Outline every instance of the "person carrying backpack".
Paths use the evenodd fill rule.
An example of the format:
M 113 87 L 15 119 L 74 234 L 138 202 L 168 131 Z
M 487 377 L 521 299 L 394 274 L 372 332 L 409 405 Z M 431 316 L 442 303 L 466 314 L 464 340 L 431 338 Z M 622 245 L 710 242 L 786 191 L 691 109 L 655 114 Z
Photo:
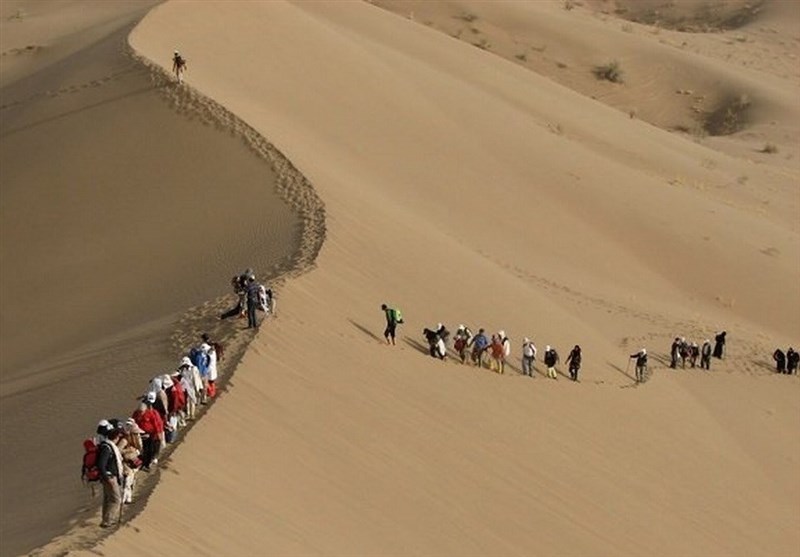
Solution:
M 533 377 L 535 356 L 537 350 L 533 342 L 529 338 L 525 337 L 523 341 L 522 350 L 522 374 Z
M 489 341 L 483 328 L 480 328 L 478 333 L 471 342 L 472 346 L 471 358 L 474 364 L 479 367 L 483 367 L 483 354 L 489 345 Z
M 544 362 L 547 369 L 548 377 L 557 380 L 557 372 L 555 367 L 559 360 L 559 355 L 555 349 L 548 345 L 545 352 L 544 358 Z
M 472 334 L 469 328 L 462 324 L 460 324 L 454 337 L 454 349 L 458 354 L 462 364 L 466 363 L 467 357 L 467 349 L 472 339 Z
M 182 83 L 184 73 L 187 67 L 186 60 L 181 56 L 176 49 L 173 56 L 173 65 L 172 69 L 175 74 L 179 84 Z
M 385 315 L 386 321 L 386 327 L 384 331 L 384 336 L 388 344 L 395 345 L 396 327 L 403 322 L 402 316 L 399 310 L 391 308 L 384 303 L 381 308 Z
M 120 430 L 109 425 L 105 430 L 105 438 L 98 445 L 97 467 L 99 471 L 103 489 L 102 521 L 100 525 L 104 529 L 113 525 L 115 514 L 118 522 L 120 517 L 122 501 L 121 488 L 123 481 L 123 465 L 121 453 L 115 442 L 120 435 Z
M 645 376 L 647 365 L 647 353 L 645 348 L 642 348 L 639 352 L 630 355 L 630 358 L 636 358 L 635 371 L 635 379 L 637 383 L 642 382 Z
M 164 423 L 159 413 L 152 407 L 156 399 L 155 393 L 151 391 L 144 396 L 139 406 L 132 416 L 136 423 L 144 432 L 142 439 L 142 469 L 149 470 L 151 464 L 157 464 L 159 454 L 165 442 Z
M 578 381 L 578 376 L 581 364 L 582 356 L 581 349 L 579 345 L 575 345 L 568 356 L 566 362 L 568 365 L 571 381 Z

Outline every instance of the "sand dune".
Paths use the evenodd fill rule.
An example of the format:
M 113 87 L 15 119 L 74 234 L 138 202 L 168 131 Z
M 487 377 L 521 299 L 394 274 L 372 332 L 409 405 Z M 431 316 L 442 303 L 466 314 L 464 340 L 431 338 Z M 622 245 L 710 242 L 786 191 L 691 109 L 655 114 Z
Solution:
M 14 555 L 44 543 L 76 519 L 88 501 L 87 491 L 76 481 L 82 441 L 102 416 L 127 415 L 151 376 L 174 368 L 182 352 L 199 338 L 198 315 L 206 317 L 229 305 L 227 276 L 248 266 L 276 274 L 297 264 L 299 216 L 284 203 L 276 189 L 279 178 L 264 159 L 254 156 L 216 106 L 176 91 L 127 54 L 127 34 L 151 3 L 90 4 L 23 4 L 20 19 L 7 17 L 14 5 L 3 3 L 2 35 L 2 108 L 0 112 L 0 239 L 0 291 L 2 343 L 0 350 L 0 481 L 2 488 L 0 555 Z M 7 54 L 28 43 L 42 46 L 37 51 Z M 39 458 L 44 445 L 53 460 Z M 43 478 L 30 486 L 30 476 Z M 232 335 L 231 326 L 219 334 Z M 214 327 L 203 320 L 202 329 Z
M 258 333 L 226 393 L 168 462 L 145 511 L 95 548 L 106 555 L 217 554 L 640 555 L 798 555 L 799 454 L 797 378 L 775 377 L 765 368 L 774 345 L 791 343 L 799 335 L 797 161 L 760 164 L 653 126 L 512 62 L 408 19 L 366 3 L 169 3 L 156 7 L 131 34 L 130 43 L 140 54 L 165 67 L 176 44 L 189 59 L 188 86 L 220 103 L 275 145 L 308 180 L 325 204 L 326 237 L 313 269 L 287 282 L 281 293 L 281 315 Z M 509 332 L 517 355 L 523 335 L 566 352 L 576 342 L 585 349 L 582 383 L 522 378 L 513 367 L 505 377 L 425 357 L 420 330 L 439 321 Z M 665 352 L 677 333 L 700 341 L 722 327 L 730 332 L 729 356 L 708 375 L 664 369 Z M 756 81 L 789 127 L 797 125 L 792 80 L 750 78 L 719 59 L 674 53 L 670 57 L 721 76 Z M 396 348 L 383 345 L 380 304 L 399 304 L 407 318 Z M 541 28 L 569 27 L 561 2 L 528 4 Z M 651 351 L 651 379 L 634 388 L 627 355 L 643 345 Z M 520 4 L 480 3 L 480 18 L 502 30 Z M 667 50 L 634 33 L 623 40 L 656 58 Z M 602 43 L 612 31 L 579 13 L 580 20 Z M 54 542 L 43 554 L 71 547 L 69 537 Z M 676 85 L 652 95 L 674 96 Z

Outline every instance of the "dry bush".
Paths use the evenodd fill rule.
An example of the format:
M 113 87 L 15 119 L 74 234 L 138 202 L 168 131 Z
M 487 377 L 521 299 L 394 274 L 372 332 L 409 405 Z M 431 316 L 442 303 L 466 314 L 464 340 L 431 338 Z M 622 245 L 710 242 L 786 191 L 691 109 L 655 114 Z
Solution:
M 730 135 L 744 129 L 747 125 L 749 113 L 752 105 L 750 98 L 744 94 L 738 95 L 726 95 L 714 110 L 701 114 L 703 125 L 709 135 L 715 136 Z
M 778 148 L 775 144 L 771 143 L 766 143 L 764 147 L 761 149 L 761 153 L 774 154 L 778 153 Z
M 597 79 L 609 81 L 613 83 L 623 83 L 623 74 L 618 61 L 614 60 L 605 64 L 596 66 L 593 70 L 593 73 Z

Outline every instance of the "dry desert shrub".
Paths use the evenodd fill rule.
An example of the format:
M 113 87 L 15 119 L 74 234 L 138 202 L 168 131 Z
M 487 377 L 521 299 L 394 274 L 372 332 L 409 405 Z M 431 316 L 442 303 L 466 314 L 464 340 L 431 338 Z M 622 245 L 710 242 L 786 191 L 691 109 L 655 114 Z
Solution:
M 771 143 L 766 143 L 764 147 L 761 150 L 762 153 L 770 154 L 774 154 L 778 153 L 778 148 L 775 144 Z
M 613 83 L 623 83 L 623 73 L 617 60 L 612 61 L 602 65 L 595 66 L 592 71 L 597 79 L 609 81 Z
M 476 14 L 469 12 L 463 12 L 457 16 L 453 16 L 457 19 L 459 19 L 464 21 L 470 23 L 478 19 L 478 17 Z
M 748 117 L 752 104 L 750 98 L 744 94 L 737 95 L 728 95 L 722 98 L 714 110 L 701 114 L 703 125 L 708 134 L 714 136 L 729 135 L 737 132 L 745 128 L 748 121 Z

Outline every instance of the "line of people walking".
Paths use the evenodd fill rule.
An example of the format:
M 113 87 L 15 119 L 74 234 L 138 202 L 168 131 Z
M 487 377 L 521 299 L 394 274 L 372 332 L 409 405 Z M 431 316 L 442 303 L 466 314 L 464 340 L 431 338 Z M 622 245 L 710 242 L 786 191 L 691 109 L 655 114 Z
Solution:
M 467 325 L 460 324 L 453 337 L 452 349 L 462 364 L 486 368 L 503 375 L 512 352 L 511 341 L 503 329 L 489 336 L 483 327 L 475 335 Z M 422 333 L 428 345 L 429 356 L 442 360 L 448 359 L 448 342 L 451 333 L 444 324 L 438 323 L 435 327 L 423 329 Z M 399 321 L 397 316 L 402 314 L 399 310 L 384 303 L 381 307 L 386 319 L 384 334 L 387 344 L 395 345 L 397 326 L 403 322 L 401 317 Z M 531 339 L 527 337 L 523 339 L 521 365 L 522 375 L 534 377 L 537 348 Z M 576 344 L 570 352 L 565 362 L 568 368 L 570 379 L 577 382 L 582 363 L 582 348 Z M 554 347 L 547 345 L 544 352 L 543 361 L 549 378 L 558 379 L 557 365 L 560 361 L 560 356 Z
M 202 334 L 200 343 L 189 350 L 173 371 L 153 377 L 129 418 L 108 418 L 100 420 L 94 436 L 84 441 L 84 454 L 82 470 L 82 480 L 92 487 L 93 495 L 95 482 L 100 482 L 103 492 L 102 519 L 100 526 L 104 529 L 120 523 L 123 505 L 132 503 L 136 476 L 141 471 L 149 471 L 158 464 L 160 455 L 168 445 L 176 441 L 180 430 L 196 419 L 199 407 L 206 404 L 216 396 L 220 361 L 224 356 L 223 344 L 212 340 L 208 334 Z

